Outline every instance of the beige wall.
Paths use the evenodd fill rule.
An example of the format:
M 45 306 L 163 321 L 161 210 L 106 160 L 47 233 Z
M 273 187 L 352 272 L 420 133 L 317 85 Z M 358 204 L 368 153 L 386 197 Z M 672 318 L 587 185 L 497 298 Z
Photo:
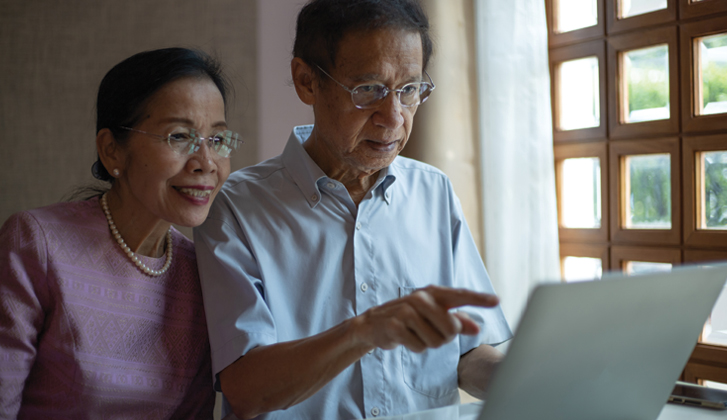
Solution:
M 292 84 L 290 66 L 295 30 L 296 16 L 307 0 L 260 0 L 258 4 L 258 53 L 257 57 L 258 81 L 258 133 L 261 140 L 258 149 L 258 157 L 261 161 L 281 154 L 294 125 L 313 124 L 312 108 L 302 103 L 299 99 Z
M 411 138 L 402 154 L 428 163 L 440 169 L 448 175 L 461 202 L 464 214 L 480 253 L 484 254 L 484 247 L 481 217 L 482 217 L 478 130 L 477 117 L 477 94 L 474 24 L 474 3 L 469 0 L 423 0 L 422 2 L 428 13 L 431 25 L 431 35 L 434 42 L 434 54 L 429 62 L 428 71 L 437 87 L 427 102 L 418 109 L 415 119 Z
M 0 0 L 0 158 L 0 224 L 13 212 L 57 202 L 75 187 L 92 182 L 90 168 L 95 159 L 95 95 L 102 76 L 115 64 L 134 53 L 151 49 L 175 46 L 199 48 L 220 57 L 235 87 L 235 101 L 228 109 L 228 125 L 241 133 L 245 141 L 242 152 L 232 159 L 233 170 L 258 161 L 256 65 L 257 9 L 255 0 L 113 0 L 109 1 L 87 0 Z

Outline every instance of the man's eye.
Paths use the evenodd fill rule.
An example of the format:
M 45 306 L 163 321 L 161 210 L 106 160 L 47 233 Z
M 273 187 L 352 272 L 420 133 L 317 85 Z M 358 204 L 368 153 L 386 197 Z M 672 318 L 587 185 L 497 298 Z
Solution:
M 405 95 L 412 95 L 416 94 L 419 90 L 420 85 L 418 84 L 408 84 L 410 85 L 405 85 L 402 89 L 402 94 Z
M 373 93 L 380 91 L 383 86 L 377 85 L 362 85 L 356 88 L 356 90 L 360 93 L 370 94 Z

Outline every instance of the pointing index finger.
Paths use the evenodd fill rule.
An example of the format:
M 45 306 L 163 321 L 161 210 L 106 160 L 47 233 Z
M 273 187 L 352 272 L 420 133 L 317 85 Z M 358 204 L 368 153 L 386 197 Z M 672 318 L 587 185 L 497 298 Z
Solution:
M 457 308 L 463 306 L 493 307 L 498 305 L 499 301 L 496 295 L 476 292 L 465 289 L 446 288 L 438 287 L 429 287 L 425 289 L 435 300 L 439 305 L 447 309 Z

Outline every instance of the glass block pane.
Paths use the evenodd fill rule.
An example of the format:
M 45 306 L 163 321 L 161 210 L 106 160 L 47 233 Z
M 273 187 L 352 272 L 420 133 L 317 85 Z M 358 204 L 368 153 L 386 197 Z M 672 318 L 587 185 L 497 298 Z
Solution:
M 640 262 L 642 261 L 628 261 L 625 268 L 628 275 L 634 275 L 651 273 L 666 272 L 671 271 L 672 267 L 672 264 L 668 263 Z
M 620 18 L 626 18 L 665 9 L 667 8 L 667 0 L 619 0 L 619 14 Z
M 562 33 L 584 28 L 594 26 L 598 23 L 597 8 L 597 0 L 558 0 L 555 2 L 557 10 L 556 13 L 557 18 L 556 23 L 556 32 Z
M 716 303 L 707 322 L 704 327 L 701 342 L 709 344 L 727 345 L 727 285 L 718 298 Z
M 601 228 L 601 177 L 600 160 L 596 158 L 571 158 L 563 160 L 562 167 L 562 188 L 561 197 L 562 203 L 561 207 L 562 213 L 561 224 L 567 228 Z
M 700 207 L 700 227 L 704 229 L 727 230 L 727 151 L 700 152 L 698 156 L 701 162 L 697 167 L 701 167 L 699 191 Z
M 560 64 L 558 72 L 559 117 L 558 126 L 559 130 L 571 130 L 600 126 L 599 73 L 598 57 L 587 57 L 581 59 L 566 61 Z
M 624 123 L 631 123 L 658 120 L 669 119 L 670 115 L 669 102 L 669 89 L 668 44 L 630 51 L 623 54 L 623 81 L 626 85 L 623 90 L 625 96 L 622 100 L 622 109 L 628 110 L 623 117 Z
M 698 96 L 702 100 L 697 102 L 698 107 L 697 115 L 706 115 L 722 113 L 727 113 L 727 34 L 720 34 L 696 39 L 696 45 L 699 50 L 697 55 L 699 58 L 699 63 L 697 63 L 697 72 L 700 76 L 701 83 L 697 85 L 702 89 Z
M 636 229 L 671 229 L 671 187 L 670 154 L 651 154 L 647 155 L 632 155 L 623 160 L 626 167 L 626 179 L 624 183 L 625 195 L 628 199 L 626 206 L 625 228 Z
M 602 262 L 600 258 L 576 257 L 565 257 L 563 263 L 563 277 L 566 282 L 587 281 L 589 280 L 600 279 L 602 275 Z

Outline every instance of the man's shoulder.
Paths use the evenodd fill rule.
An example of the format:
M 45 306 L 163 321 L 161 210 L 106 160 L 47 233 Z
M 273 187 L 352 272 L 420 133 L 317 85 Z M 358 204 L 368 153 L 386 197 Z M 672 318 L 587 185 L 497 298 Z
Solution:
M 281 171 L 285 167 L 283 166 L 281 156 L 277 156 L 261 162 L 238 170 L 230 174 L 225 184 L 225 188 L 233 188 L 241 184 L 264 182 Z

